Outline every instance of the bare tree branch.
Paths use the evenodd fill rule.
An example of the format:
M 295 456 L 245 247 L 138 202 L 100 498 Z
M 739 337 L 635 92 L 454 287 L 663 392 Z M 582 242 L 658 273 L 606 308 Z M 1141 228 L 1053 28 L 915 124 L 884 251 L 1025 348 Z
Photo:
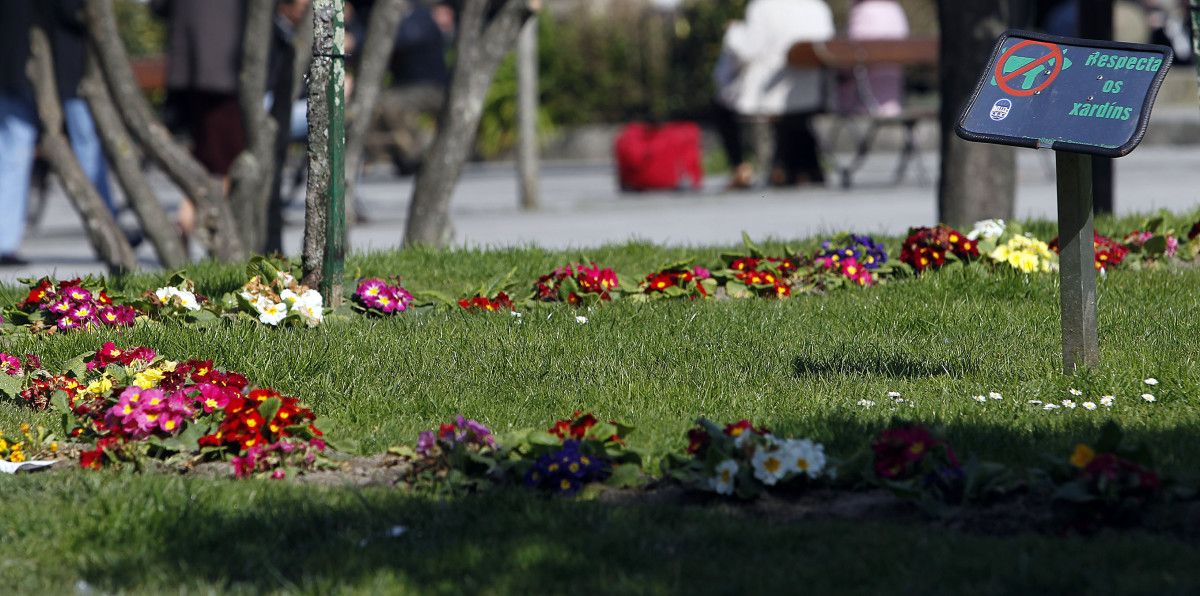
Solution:
M 88 55 L 87 73 L 81 85 L 81 93 L 88 102 L 108 158 L 125 193 L 126 198 L 137 216 L 147 237 L 153 245 L 160 262 L 165 268 L 177 268 L 186 265 L 189 261 L 187 252 L 171 223 L 164 208 L 149 185 L 141 169 L 140 153 L 136 148 L 118 113 L 100 72 L 93 50 Z
M 128 129 L 147 153 L 197 206 L 199 214 L 198 237 L 212 255 L 219 260 L 227 262 L 243 260 L 247 255 L 219 181 L 211 177 L 204 167 L 173 139 L 170 133 L 154 115 L 149 104 L 137 85 L 128 56 L 120 37 L 112 0 L 89 0 L 86 4 L 89 38 L 96 51 L 105 80 Z
M 50 43 L 47 35 L 45 7 L 39 7 L 37 22 L 30 32 L 31 54 L 26 71 L 35 92 L 37 109 L 41 123 L 42 148 L 52 167 L 63 183 L 69 198 L 83 220 L 90 242 L 102 260 L 116 273 L 136 269 L 136 257 L 132 248 L 117 225 L 100 195 L 88 179 L 73 152 L 69 142 L 63 132 L 63 112 L 56 82 Z
M 266 211 L 274 178 L 276 122 L 271 119 L 264 106 L 270 57 L 275 0 L 248 0 L 242 43 L 242 53 L 239 77 L 239 100 L 247 145 L 231 167 L 231 203 L 236 214 L 242 241 L 251 252 L 263 252 L 265 248 L 266 230 Z M 285 102 L 288 98 L 278 97 L 276 101 Z
M 427 154 L 415 184 L 407 222 L 404 244 L 442 246 L 448 243 L 452 232 L 449 217 L 449 203 L 465 162 L 474 143 L 487 92 L 501 61 L 514 46 L 522 26 L 540 4 L 526 0 L 465 0 L 456 49 L 458 56 L 448 97 L 439 121 L 438 133 Z M 494 9 L 489 19 L 488 8 Z
M 362 50 L 353 96 L 348 106 L 347 119 L 346 169 L 347 175 L 347 221 L 353 222 L 357 175 L 361 165 L 366 135 L 377 111 L 382 86 L 390 57 L 395 46 L 396 31 L 401 21 L 412 10 L 409 0 L 383 0 L 374 6 L 365 40 L 359 46 Z

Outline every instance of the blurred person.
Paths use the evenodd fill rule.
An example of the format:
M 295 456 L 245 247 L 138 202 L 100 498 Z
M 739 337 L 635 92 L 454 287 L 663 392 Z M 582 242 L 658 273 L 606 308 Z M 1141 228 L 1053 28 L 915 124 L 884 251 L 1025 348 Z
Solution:
M 238 98 L 238 77 L 246 7 L 246 0 L 150 0 L 156 11 L 168 21 L 168 62 L 167 85 L 170 101 L 184 120 L 192 139 L 194 155 L 213 177 L 222 178 L 228 191 L 228 175 L 233 162 L 246 146 L 245 133 Z M 192 201 L 188 199 L 181 204 L 176 222 L 185 240 L 194 231 L 196 214 Z
M 25 72 L 30 50 L 30 29 L 32 25 L 34 5 L 27 0 L 2 0 L 4 18 L 0 20 L 0 50 L 5 58 L 0 61 L 0 214 L 0 265 L 7 266 L 27 264 L 25 260 L 17 256 L 24 232 L 30 176 L 38 134 L 32 88 Z
M 65 123 L 70 143 L 81 166 L 114 217 L 118 212 L 108 178 L 107 163 L 91 112 L 86 100 L 79 96 L 79 88 L 85 73 L 87 50 L 87 34 L 84 10 L 85 0 L 55 0 L 51 37 L 57 86 L 63 105 Z
M 839 107 L 845 112 L 851 114 L 869 114 L 885 117 L 895 117 L 901 114 L 904 83 L 903 67 L 895 65 L 865 67 L 865 76 L 861 72 L 848 73 L 841 82 L 839 89 Z M 906 13 L 898 0 L 855 0 L 849 12 L 847 35 L 850 40 L 886 40 L 905 39 L 910 35 Z
M 833 37 L 835 32 L 831 10 L 823 0 L 752 0 L 747 8 L 745 21 L 730 24 L 723 43 L 739 66 L 741 79 L 733 106 L 738 114 L 774 118 L 776 155 L 773 161 L 771 180 L 774 185 L 824 184 L 824 173 L 820 163 L 817 141 L 811 123 L 813 115 L 823 107 L 825 97 L 820 69 L 790 69 L 786 63 L 788 50 L 794 43 L 824 41 Z
M 395 44 L 389 66 L 392 84 L 384 93 L 381 99 L 379 118 L 389 136 L 388 152 L 399 175 L 413 174 L 419 164 L 422 147 L 419 139 L 420 117 L 427 114 L 436 117 L 445 102 L 450 73 L 446 60 L 446 52 L 454 33 L 455 13 L 451 4 L 442 1 L 429 6 L 420 0 L 412 0 L 412 9 L 396 29 Z
M 273 33 L 271 61 L 268 79 L 268 96 L 265 103 L 266 110 L 270 111 L 274 101 L 271 90 L 275 88 L 277 82 L 291 73 L 284 74 L 280 69 L 291 66 L 285 64 L 279 57 L 290 51 L 302 20 L 308 16 L 308 11 L 312 0 L 279 0 L 273 23 Z M 290 120 L 289 137 L 292 142 L 306 141 L 308 131 L 307 114 L 307 88 L 301 85 L 301 97 L 292 102 Z M 304 60 L 304 57 L 297 56 L 297 60 Z
M 1150 28 L 1150 43 L 1168 46 L 1173 49 L 1176 63 L 1187 64 L 1192 62 L 1193 46 L 1189 14 L 1190 9 L 1188 0 L 1143 0 Z
M 732 52 L 723 46 L 712 75 L 715 90 L 712 117 L 723 147 L 731 172 L 727 188 L 731 190 L 752 188 L 754 171 L 746 156 L 745 144 L 740 117 L 736 109 L 737 98 L 740 94 L 741 68 Z
M 27 262 L 16 255 L 24 233 L 32 169 L 38 134 L 38 123 L 32 86 L 25 71 L 30 52 L 30 33 L 36 8 L 32 3 L 21 0 L 5 0 L 3 7 L 5 18 L 0 21 L 0 49 L 7 59 L 0 61 L 0 213 L 0 265 L 19 265 Z M 86 62 L 86 32 L 82 12 L 85 0 L 52 0 L 49 4 L 50 39 L 55 70 L 55 81 L 62 107 L 67 135 L 79 164 L 113 215 L 117 212 L 108 177 L 106 160 L 89 107 L 78 93 Z M 127 233 L 133 244 L 139 240 L 134 233 Z

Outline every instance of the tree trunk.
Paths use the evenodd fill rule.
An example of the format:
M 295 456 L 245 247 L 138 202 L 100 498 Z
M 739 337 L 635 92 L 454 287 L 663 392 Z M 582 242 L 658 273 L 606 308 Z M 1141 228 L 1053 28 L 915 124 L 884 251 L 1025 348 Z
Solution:
M 244 260 L 246 253 L 220 182 L 211 177 L 204 167 L 173 139 L 170 133 L 154 115 L 148 102 L 139 89 L 119 33 L 112 0 L 90 0 L 85 3 L 90 41 L 96 52 L 106 83 L 127 128 L 147 153 L 197 206 L 198 214 L 197 236 L 212 256 L 221 261 L 230 262 Z
M 355 221 L 356 182 L 362 163 L 366 135 L 376 115 L 383 82 L 395 42 L 396 32 L 400 23 L 412 8 L 408 0 L 385 0 L 376 3 L 371 13 L 369 27 L 362 48 L 358 72 L 354 87 L 354 93 L 347 111 L 348 128 L 346 146 L 347 197 L 346 206 L 348 222 Z
M 266 230 L 265 253 L 283 253 L 283 234 L 284 222 L 282 189 L 285 166 L 292 140 L 291 131 L 292 104 L 299 95 L 308 63 L 307 59 L 301 60 L 301 56 L 310 56 L 312 51 L 312 10 L 310 5 L 307 15 L 296 27 L 292 42 L 283 58 L 284 63 L 280 70 L 282 74 L 274 86 L 273 97 L 288 97 L 288 102 L 274 102 L 271 114 L 277 125 L 275 153 L 275 166 L 270 197 L 266 212 Z
M 242 40 L 242 52 L 238 92 L 247 145 L 231 167 L 231 200 L 243 244 L 251 252 L 264 252 L 266 248 L 266 214 L 274 177 L 277 124 L 268 114 L 263 104 L 266 96 L 276 0 L 248 0 L 246 7 L 246 17 Z M 276 102 L 285 102 L 288 98 L 278 97 Z
M 140 155 L 122 122 L 100 72 L 93 50 L 89 52 L 86 76 L 81 86 L 81 92 L 88 103 L 94 118 L 106 154 L 123 189 L 128 202 L 137 216 L 146 235 L 154 247 L 160 263 L 166 268 L 179 268 L 185 266 L 190 260 L 186 249 L 171 223 L 165 210 L 147 181 L 141 169 Z
M 539 190 L 538 119 L 539 115 L 538 48 L 538 18 L 530 18 L 521 30 L 517 51 L 518 87 L 518 140 L 517 155 L 520 202 L 521 208 L 528 211 L 538 210 L 540 202 Z
M 938 5 L 941 40 L 940 54 L 941 124 L 941 169 L 938 200 L 939 221 L 956 226 L 969 226 L 978 220 L 990 218 L 1012 218 L 1014 211 L 1015 187 L 1015 154 L 1012 148 L 998 145 L 967 142 L 955 136 L 954 128 L 963 106 L 969 98 L 985 68 L 997 38 L 1007 28 L 1010 18 L 1007 1 L 979 0 L 939 0 Z
M 51 48 L 47 33 L 45 7 L 38 10 L 38 21 L 30 32 L 31 54 L 26 73 L 33 85 L 41 128 L 41 147 L 52 168 L 62 181 L 71 201 L 83 220 L 88 237 L 93 247 L 112 272 L 121 273 L 135 269 L 137 264 L 135 253 L 99 194 L 92 185 L 79 163 L 63 131 L 64 120 L 59 92 L 57 88 Z
M 303 256 L 304 284 L 320 287 L 327 306 L 337 307 L 341 300 L 342 276 L 344 257 L 345 208 L 343 203 L 345 186 L 344 154 L 345 132 L 344 111 L 345 41 L 343 0 L 315 0 L 314 5 L 314 36 L 313 59 L 309 75 L 309 173 L 306 203 L 305 247 Z
M 538 7 L 537 3 L 524 0 L 465 0 L 456 47 L 457 61 L 447 100 L 439 119 L 438 133 L 424 160 L 416 181 L 406 223 L 405 246 L 420 245 L 444 246 L 449 242 L 452 232 L 449 217 L 449 203 L 465 162 L 473 147 L 486 95 L 499 64 L 515 43 L 522 26 Z

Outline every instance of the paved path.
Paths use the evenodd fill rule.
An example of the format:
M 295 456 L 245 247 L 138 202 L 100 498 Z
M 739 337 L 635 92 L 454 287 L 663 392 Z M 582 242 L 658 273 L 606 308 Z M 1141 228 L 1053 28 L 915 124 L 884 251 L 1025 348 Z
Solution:
M 534 244 L 550 248 L 579 248 L 632 239 L 687 245 L 738 242 L 743 229 L 754 237 L 796 238 L 846 229 L 875 233 L 903 233 L 908 226 L 932 224 L 935 219 L 935 190 L 931 183 L 920 184 L 911 180 L 896 187 L 889 183 L 895 156 L 884 154 L 870 160 L 852 192 L 837 189 L 775 190 L 723 193 L 724 179 L 713 177 L 702 193 L 655 193 L 632 195 L 617 192 L 610 166 L 549 165 L 542 179 L 543 210 L 530 214 L 518 211 L 515 178 L 511 165 L 470 166 L 456 192 L 452 212 L 458 245 L 489 247 Z M 1200 201 L 1200 146 L 1180 147 L 1145 147 L 1118 162 L 1117 207 L 1119 213 L 1144 212 L 1164 208 L 1179 212 L 1194 209 Z M 60 192 L 52 195 L 41 225 L 28 234 L 21 253 L 33 262 L 27 267 L 0 269 L 0 281 L 46 274 L 62 276 L 103 272 L 87 244 L 79 219 Z M 372 250 L 396 247 L 401 238 L 412 179 L 394 179 L 381 173 L 369 175 L 360 188 L 370 223 L 353 229 L 352 250 Z M 1054 218 L 1055 193 L 1051 152 L 1019 151 L 1020 172 L 1017 211 L 1020 217 Z M 298 200 L 286 211 L 285 249 L 297 255 L 302 242 L 302 200 Z M 169 208 L 178 203 L 178 196 L 163 179 L 154 180 Z M 138 251 L 145 268 L 156 267 L 152 251 L 145 245 Z M 923 156 L 927 171 L 936 172 L 936 155 Z

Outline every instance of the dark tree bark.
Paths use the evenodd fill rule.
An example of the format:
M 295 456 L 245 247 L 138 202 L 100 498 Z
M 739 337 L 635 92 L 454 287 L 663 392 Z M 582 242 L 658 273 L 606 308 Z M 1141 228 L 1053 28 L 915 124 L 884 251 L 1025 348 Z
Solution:
M 127 128 L 147 153 L 197 206 L 198 216 L 197 236 L 214 258 L 226 262 L 241 261 L 247 255 L 231 210 L 219 181 L 211 177 L 202 165 L 172 138 L 171 134 L 154 115 L 149 103 L 139 89 L 119 33 L 112 0 L 88 0 L 86 10 L 90 42 L 95 49 L 106 83 Z
M 501 61 L 514 46 L 523 25 L 539 7 L 539 2 L 527 0 L 465 0 L 456 45 L 457 61 L 446 104 L 440 116 L 437 135 L 425 158 L 415 184 L 403 244 L 443 246 L 449 242 L 452 232 L 449 216 L 449 203 L 465 162 L 474 144 L 486 94 Z
M 264 106 L 274 25 L 275 0 L 248 0 L 243 40 L 238 93 L 247 145 L 231 167 L 231 202 L 237 221 L 242 241 L 249 251 L 262 253 L 266 250 L 267 210 L 274 179 L 277 122 L 270 117 Z M 277 97 L 276 103 L 290 103 L 286 97 Z
M 187 252 L 171 223 L 165 210 L 147 181 L 141 169 L 141 156 L 122 121 L 105 84 L 94 54 L 89 52 L 87 74 L 81 86 L 81 93 L 88 102 L 107 156 L 122 187 L 130 205 L 137 216 L 146 235 L 154 247 L 160 263 L 167 268 L 177 268 L 185 266 L 189 261 Z
M 989 218 L 1012 218 L 1014 210 L 1015 188 L 1015 154 L 1012 148 L 997 145 L 967 142 L 957 137 L 953 129 L 963 106 L 968 99 L 985 68 L 996 40 L 1010 23 L 1009 0 L 939 0 L 938 9 L 941 37 L 940 59 L 941 121 L 941 169 L 938 200 L 939 221 L 956 226 L 969 226 L 979 220 Z
M 56 84 L 51 46 L 47 34 L 45 7 L 39 7 L 38 20 L 31 31 L 31 56 L 27 68 L 27 74 L 34 88 L 37 110 L 41 125 L 41 147 L 52 168 L 62 181 L 71 201 L 83 220 L 88 238 L 99 256 L 114 273 L 122 273 L 135 269 L 137 264 L 135 254 L 98 192 L 92 185 L 76 158 L 68 140 L 63 132 L 64 119 L 60 97 Z
M 353 96 L 348 105 L 347 116 L 346 164 L 347 180 L 347 222 L 355 222 L 354 218 L 357 174 L 361 166 L 367 132 L 376 115 L 382 86 L 395 42 L 397 28 L 411 7 L 409 0 L 384 0 L 375 4 L 372 10 L 370 22 L 365 39 L 359 46 L 362 50 Z

